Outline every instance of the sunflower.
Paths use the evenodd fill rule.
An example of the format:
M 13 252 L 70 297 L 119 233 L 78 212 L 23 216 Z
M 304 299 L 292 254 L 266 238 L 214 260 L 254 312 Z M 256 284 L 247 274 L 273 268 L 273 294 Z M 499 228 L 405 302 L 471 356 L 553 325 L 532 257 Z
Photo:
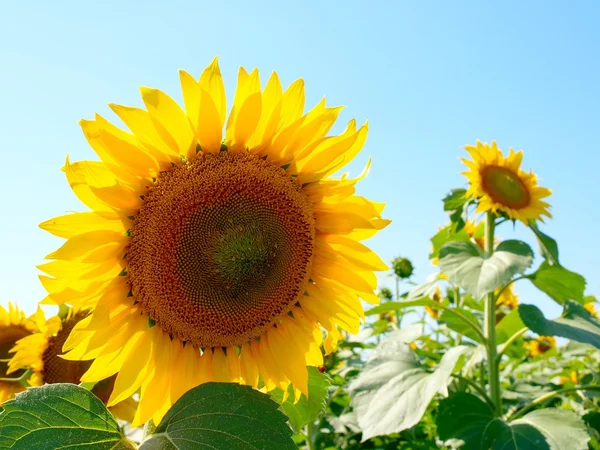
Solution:
M 43 229 L 68 240 L 48 257 L 41 280 L 48 292 L 45 303 L 64 303 L 93 308 L 93 314 L 76 324 L 64 348 L 67 359 L 95 360 L 81 379 L 88 383 L 118 374 L 108 405 L 113 405 L 141 390 L 134 426 L 153 418 L 156 423 L 185 391 L 207 381 L 237 382 L 268 389 L 294 387 L 294 395 L 307 394 L 307 365 L 322 366 L 322 326 L 326 331 L 325 350 L 330 353 L 338 343 L 341 328 L 356 334 L 363 314 L 361 300 L 377 304 L 375 271 L 387 270 L 386 264 L 361 242 L 389 224 L 381 215 L 384 205 L 354 194 L 356 183 L 367 174 L 369 165 L 358 178 L 331 176 L 357 155 L 367 137 L 367 124 L 357 128 L 353 119 L 341 134 L 327 136 L 342 108 L 320 103 L 304 115 L 304 81 L 298 80 L 283 91 L 277 74 L 273 73 L 262 91 L 258 72 L 241 69 L 231 111 L 226 121 L 225 90 L 216 58 L 197 79 L 180 71 L 185 111 L 163 91 L 144 87 L 140 89 L 146 110 L 126 106 L 110 105 L 131 132 L 119 129 L 100 116 L 80 122 L 85 136 L 102 161 L 66 162 L 64 170 L 72 190 L 91 211 L 61 216 L 40 224 Z
M 556 348 L 556 339 L 552 336 L 540 336 L 537 338 L 529 341 L 525 343 L 525 347 L 527 348 L 529 357 L 534 358 L 538 356 L 542 355 L 551 350 Z
M 17 372 L 12 377 L 8 377 L 8 362 L 11 356 L 9 352 L 18 340 L 27 336 L 35 331 L 34 323 L 31 322 L 20 309 L 9 302 L 8 310 L 0 305 L 0 378 L 13 378 L 17 379 L 23 375 L 24 371 Z M 9 381 L 0 381 L 0 405 L 5 401 L 11 398 L 17 393 L 25 389 L 23 385 L 17 381 L 13 382 Z
M 584 307 L 593 317 L 598 318 L 598 313 L 595 307 L 595 302 L 589 302 L 585 304 Z
M 477 212 L 483 212 L 490 211 L 495 212 L 502 211 L 511 219 L 518 219 L 527 224 L 530 219 L 537 219 L 543 221 L 542 216 L 552 217 L 549 211 L 549 204 L 541 200 L 551 194 L 550 190 L 537 185 L 537 176 L 531 172 L 527 173 L 520 169 L 521 160 L 523 155 L 522 151 L 515 153 L 511 148 L 506 159 L 494 141 L 491 145 L 477 141 L 475 146 L 465 146 L 466 149 L 474 160 L 462 159 L 469 171 L 463 173 L 467 178 L 470 184 L 466 194 L 466 198 L 478 198 Z
M 432 307 L 428 305 L 424 307 L 425 312 L 436 321 L 439 317 L 439 309 Z M 432 296 L 432 300 L 436 302 L 441 303 L 443 299 L 441 289 L 437 285 L 436 290 Z
M 8 363 L 8 374 L 31 369 L 32 374 L 27 382 L 33 386 L 40 386 L 44 384 L 64 383 L 79 384 L 82 376 L 91 365 L 91 361 L 72 361 L 66 360 L 61 357 L 63 345 L 76 324 L 87 316 L 87 311 L 75 312 L 71 309 L 64 320 L 57 316 L 52 316 L 47 321 L 43 309 L 39 308 L 32 318 L 36 326 L 36 331 L 18 340 L 10 352 L 15 354 Z M 105 403 L 108 401 L 115 379 L 111 377 L 98 383 L 92 388 L 92 392 Z M 131 408 L 132 400 L 128 399 L 115 406 L 116 415 L 123 420 L 130 420 L 134 417 Z
M 498 298 L 496 302 L 496 308 L 505 307 L 509 309 L 512 310 L 518 307 L 519 302 L 518 295 L 514 293 L 512 284 L 504 289 Z

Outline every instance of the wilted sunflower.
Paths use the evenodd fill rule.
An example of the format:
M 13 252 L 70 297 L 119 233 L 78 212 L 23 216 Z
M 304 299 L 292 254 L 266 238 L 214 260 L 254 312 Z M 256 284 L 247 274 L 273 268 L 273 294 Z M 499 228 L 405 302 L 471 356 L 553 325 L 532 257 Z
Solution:
M 477 212 L 496 211 L 503 211 L 509 218 L 520 220 L 527 224 L 530 219 L 543 220 L 542 216 L 552 217 L 549 211 L 549 204 L 541 200 L 551 194 L 550 190 L 537 185 L 537 176 L 531 172 L 527 173 L 520 169 L 523 151 L 515 153 L 511 148 L 506 159 L 494 141 L 491 145 L 477 141 L 475 146 L 465 146 L 466 149 L 474 160 L 463 159 L 464 164 L 471 170 L 462 173 L 468 178 L 470 184 L 466 196 L 470 198 L 478 198 Z
M 43 311 L 39 307 L 37 313 L 31 318 L 36 325 L 36 332 L 20 339 L 9 353 L 15 353 L 8 364 L 8 374 L 29 369 L 33 372 L 27 383 L 33 386 L 40 386 L 44 384 L 65 383 L 80 384 L 82 375 L 90 368 L 91 361 L 70 361 L 61 357 L 63 345 L 76 324 L 88 315 L 87 310 L 75 313 L 71 310 L 64 319 L 54 315 L 47 320 Z M 127 399 L 111 408 L 112 412 L 118 417 L 125 420 L 132 420 L 136 403 L 131 399 Z M 92 392 L 105 403 L 108 401 L 115 379 L 111 377 L 98 383 L 93 387 Z
M 27 318 L 25 313 L 11 303 L 9 303 L 8 310 L 0 305 L 0 378 L 18 378 L 25 373 L 22 371 L 15 373 L 10 377 L 8 377 L 8 362 L 11 356 L 10 351 L 17 341 L 29 335 L 35 331 L 35 324 Z M 11 398 L 17 393 L 22 391 L 26 388 L 18 382 L 6 381 L 0 380 L 0 405 L 5 401 Z
M 118 373 L 109 406 L 142 389 L 134 426 L 153 418 L 157 422 L 174 402 L 189 389 L 207 381 L 232 381 L 258 387 L 259 375 L 266 388 L 294 386 L 296 396 L 307 393 L 307 365 L 322 366 L 320 325 L 326 329 L 325 351 L 332 351 L 339 337 L 338 325 L 355 334 L 363 313 L 360 299 L 377 304 L 375 271 L 388 269 L 378 256 L 360 242 L 390 223 L 380 217 L 384 206 L 354 194 L 356 184 L 367 172 L 355 179 L 330 177 L 358 154 L 367 136 L 367 124 L 357 129 L 354 119 L 340 135 L 326 136 L 342 108 L 326 106 L 324 100 L 304 115 L 304 82 L 298 79 L 284 93 L 275 72 L 261 92 L 258 71 L 240 70 L 232 109 L 226 122 L 225 90 L 216 59 L 197 80 L 184 71 L 180 72 L 185 112 L 165 92 L 143 87 L 141 91 L 146 110 L 124 106 L 110 105 L 132 133 L 119 129 L 100 116 L 80 122 L 87 140 L 102 161 L 67 162 L 64 169 L 74 193 L 93 211 L 57 217 L 40 225 L 43 229 L 69 240 L 46 258 L 53 261 L 40 267 L 51 277 L 41 277 L 49 295 L 44 302 L 94 307 L 94 313 L 75 327 L 65 345 L 69 359 L 95 359 L 82 381 L 97 381 Z

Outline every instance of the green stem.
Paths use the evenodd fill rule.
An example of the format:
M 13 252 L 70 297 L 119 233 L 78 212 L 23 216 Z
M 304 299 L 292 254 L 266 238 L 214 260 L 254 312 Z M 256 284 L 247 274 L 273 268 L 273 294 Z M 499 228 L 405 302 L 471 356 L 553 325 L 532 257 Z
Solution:
M 316 450 L 316 445 L 314 441 L 314 432 L 315 434 L 314 426 L 314 422 L 310 421 L 307 425 L 306 430 L 306 449 L 309 450 Z
M 28 381 L 31 376 L 34 372 L 30 369 L 27 369 L 20 377 L 12 378 L 0 378 L 0 382 L 17 383 L 21 384 L 24 387 L 30 387 L 30 385 Z
M 457 309 L 461 308 L 461 300 L 460 289 L 457 285 L 454 288 L 454 297 L 455 305 Z M 456 333 L 455 341 L 455 345 L 457 346 L 461 344 L 462 337 L 460 333 Z
M 565 388 L 550 392 L 537 398 L 527 405 L 519 410 L 515 413 L 510 416 L 510 420 L 516 420 L 524 415 L 536 406 L 554 397 L 565 393 L 582 391 L 583 390 L 591 390 L 600 391 L 600 386 L 596 385 L 586 385 L 569 388 Z
M 494 404 L 496 415 L 501 416 L 502 412 L 501 389 L 500 385 L 497 358 L 496 331 L 496 298 L 493 292 L 486 295 L 485 305 L 484 328 L 486 340 L 488 368 L 488 380 L 490 388 L 490 396 Z M 488 258 L 494 253 L 494 235 L 495 215 L 490 211 L 486 212 L 485 231 L 485 251 Z
M 154 433 L 156 429 L 156 425 L 154 423 L 152 419 L 150 419 L 144 424 L 143 429 L 143 435 L 142 442 L 143 442 L 151 437 Z
M 441 305 L 436 305 L 438 309 L 444 310 L 451 314 L 452 314 L 459 318 L 473 329 L 478 335 L 481 339 L 484 344 L 486 342 L 486 338 L 479 326 L 472 321 L 467 317 L 461 313 L 452 308 L 439 304 Z
M 452 376 L 463 382 L 468 385 L 480 394 L 489 406 L 493 409 L 494 405 L 492 401 L 483 388 L 473 381 L 458 374 L 452 374 Z
M 459 308 L 463 305 L 461 305 L 461 301 L 460 288 L 457 286 L 455 286 L 454 289 L 454 294 L 455 304 L 457 308 Z
M 398 301 L 399 301 L 399 278 L 397 275 L 395 278 L 395 300 Z
M 497 364 L 499 364 L 502 356 L 506 351 L 515 341 L 529 330 L 527 327 L 524 327 L 519 330 L 514 334 L 504 343 L 497 356 Z

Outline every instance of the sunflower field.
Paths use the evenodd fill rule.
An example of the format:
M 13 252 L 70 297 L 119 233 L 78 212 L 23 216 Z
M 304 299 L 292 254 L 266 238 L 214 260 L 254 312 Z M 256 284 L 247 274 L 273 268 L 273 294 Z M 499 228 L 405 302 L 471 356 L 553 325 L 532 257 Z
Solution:
M 351 119 L 340 133 L 332 132 L 342 108 L 328 106 L 325 100 L 307 108 L 303 79 L 284 86 L 275 72 L 262 83 L 258 70 L 239 69 L 235 91 L 227 95 L 217 58 L 198 76 L 179 71 L 183 105 L 161 90 L 141 87 L 143 108 L 109 104 L 124 128 L 99 115 L 79 121 L 83 134 L 98 159 L 73 161 L 67 156 L 61 171 L 82 208 L 41 222 L 40 228 L 62 240 L 38 267 L 46 295 L 31 316 L 13 302 L 0 307 L 0 449 L 221 449 L 225 450 L 439 449 L 600 450 L 600 320 L 583 276 L 562 266 L 558 243 L 543 230 L 550 216 L 551 190 L 539 185 L 536 173 L 522 170 L 523 151 L 502 151 L 495 142 L 466 145 L 463 156 L 465 187 L 450 189 L 440 204 L 449 219 L 431 237 L 431 275 L 421 285 L 413 282 L 413 263 L 407 256 L 385 261 L 367 246 L 368 240 L 389 225 L 383 203 L 362 196 L 359 182 L 369 175 L 371 161 L 358 176 L 342 172 L 364 146 L 369 126 Z M 519 295 L 519 287 L 528 282 L 563 309 L 559 318 L 551 318 Z M 527 234 L 527 240 L 510 238 L 516 229 Z M 392 276 L 392 288 L 386 287 L 385 276 Z

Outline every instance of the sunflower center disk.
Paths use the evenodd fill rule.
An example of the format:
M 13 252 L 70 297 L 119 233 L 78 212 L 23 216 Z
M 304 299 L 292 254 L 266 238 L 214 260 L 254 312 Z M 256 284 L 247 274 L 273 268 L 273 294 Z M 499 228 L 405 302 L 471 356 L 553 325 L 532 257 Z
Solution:
M 44 352 L 42 358 L 44 364 L 42 373 L 44 382 L 49 384 L 58 383 L 66 383 L 79 384 L 81 377 L 91 365 L 91 361 L 69 361 L 57 356 L 63 354 L 63 346 L 75 325 L 85 317 L 86 313 L 79 313 L 64 323 L 62 329 L 53 337 L 49 339 L 47 348 Z
M 217 155 L 199 155 L 161 175 L 150 189 L 134 223 L 131 244 L 128 254 L 130 279 L 134 296 L 154 321 L 166 331 L 182 340 L 204 348 L 239 345 L 261 335 L 279 316 L 288 312 L 305 289 L 312 263 L 314 240 L 314 221 L 310 205 L 299 184 L 277 165 L 250 155 L 221 153 Z
M 511 208 L 519 209 L 527 206 L 530 201 L 530 196 L 529 192 L 517 174 L 506 168 L 494 166 L 489 166 L 484 169 L 482 175 L 482 184 L 484 189 L 488 195 L 497 202 L 505 205 Z
M 25 328 L 19 325 L 8 325 L 10 326 L 0 327 L 0 360 L 6 360 L 12 357 L 14 354 L 8 352 L 13 348 L 17 341 L 25 337 L 30 334 Z M 0 361 L 0 378 L 7 377 L 8 363 L 6 362 Z M 9 376 L 10 377 L 17 378 L 25 372 L 23 371 L 19 371 Z

